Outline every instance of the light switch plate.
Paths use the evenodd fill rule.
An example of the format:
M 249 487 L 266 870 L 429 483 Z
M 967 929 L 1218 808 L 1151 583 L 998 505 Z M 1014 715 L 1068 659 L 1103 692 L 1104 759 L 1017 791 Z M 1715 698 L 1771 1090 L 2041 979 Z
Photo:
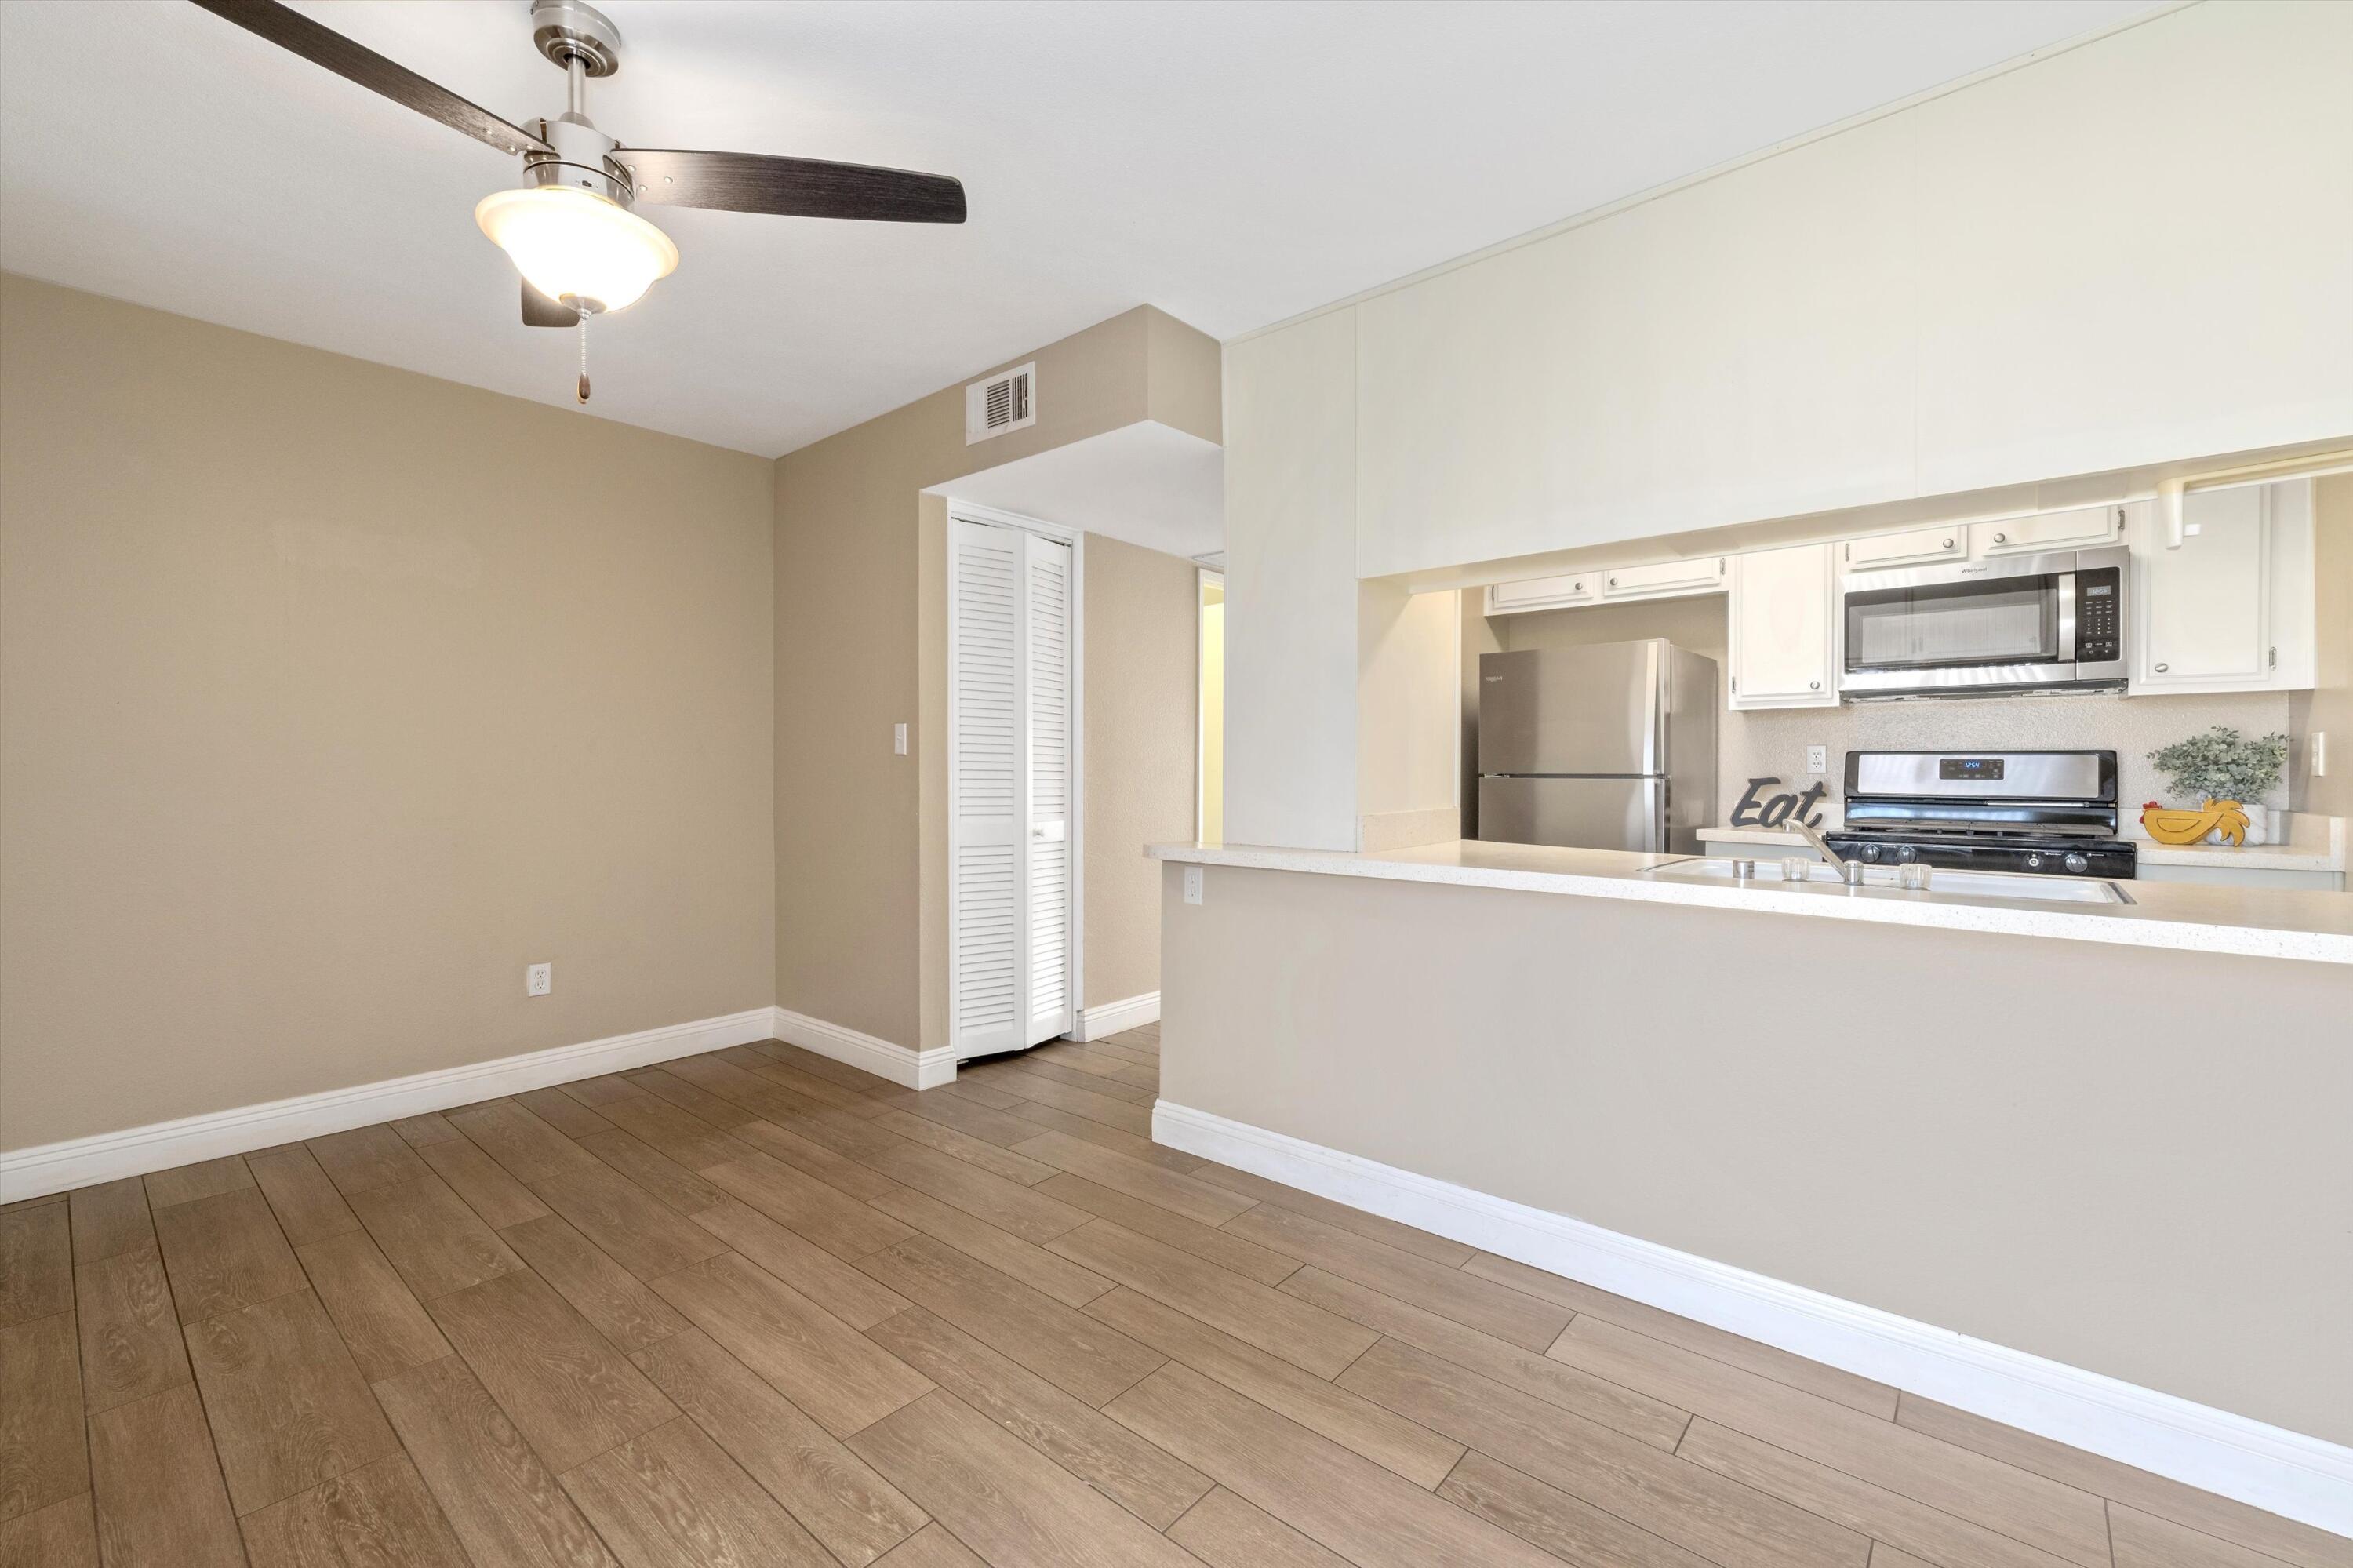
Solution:
M 1820 775 L 1827 773 L 1827 747 L 1819 745 L 1807 747 L 1806 760 L 1807 770 L 1811 774 Z
M 1188 865 L 1184 868 L 1183 884 L 1183 899 L 1187 905 L 1198 906 L 1203 903 L 1204 879 L 1204 868 L 1198 865 Z
M 904 756 L 908 755 L 908 726 L 904 722 L 894 724 L 893 730 L 893 744 L 894 755 Z

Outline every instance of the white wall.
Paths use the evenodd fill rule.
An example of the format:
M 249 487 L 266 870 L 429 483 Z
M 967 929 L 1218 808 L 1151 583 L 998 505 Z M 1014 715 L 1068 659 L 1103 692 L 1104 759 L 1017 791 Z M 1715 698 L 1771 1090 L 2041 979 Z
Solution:
M 1355 327 L 1352 312 L 1343 311 L 1228 347 L 1225 356 L 1227 572 L 1226 837 L 1229 842 L 1346 850 L 1356 848 L 1357 589 L 1355 574 Z

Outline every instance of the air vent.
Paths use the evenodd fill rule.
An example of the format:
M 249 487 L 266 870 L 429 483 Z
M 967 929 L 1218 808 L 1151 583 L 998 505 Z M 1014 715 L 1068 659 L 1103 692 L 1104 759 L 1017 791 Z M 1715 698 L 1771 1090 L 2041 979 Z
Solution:
M 1034 385 L 1034 361 L 991 378 L 966 386 L 966 441 L 969 445 L 1036 424 Z

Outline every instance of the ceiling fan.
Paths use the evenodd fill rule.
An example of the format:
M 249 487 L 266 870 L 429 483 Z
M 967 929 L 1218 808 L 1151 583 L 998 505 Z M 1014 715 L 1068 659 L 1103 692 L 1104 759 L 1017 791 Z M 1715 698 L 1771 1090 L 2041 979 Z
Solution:
M 680 252 L 666 234 L 631 209 L 640 202 L 784 216 L 902 222 L 963 223 L 966 214 L 962 183 L 953 177 L 820 160 L 746 154 L 626 147 L 596 127 L 586 113 L 586 82 L 618 71 L 623 40 L 613 22 L 580 0 L 532 0 L 533 43 L 567 79 L 567 107 L 560 115 L 513 124 L 275 0 L 193 0 L 194 4 L 328 69 L 522 160 L 526 185 L 483 197 L 474 214 L 484 234 L 508 252 L 522 276 L 522 316 L 526 325 L 583 328 L 579 399 L 588 401 L 585 323 L 593 315 L 628 307 L 677 266 Z

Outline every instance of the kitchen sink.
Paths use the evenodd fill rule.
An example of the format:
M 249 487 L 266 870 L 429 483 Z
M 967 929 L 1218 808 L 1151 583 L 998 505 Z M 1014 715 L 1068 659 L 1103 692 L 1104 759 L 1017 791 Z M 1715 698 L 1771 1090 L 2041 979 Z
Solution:
M 1862 891 L 1908 892 L 1924 897 L 1948 896 L 2116 906 L 2132 903 L 2131 896 L 2114 882 L 2096 879 L 1991 872 L 1933 869 L 1926 890 L 1904 889 L 1895 867 L 1864 867 Z M 1671 880 L 1767 886 L 1779 885 L 1784 880 L 1779 858 L 1691 857 L 1647 868 L 1644 875 Z M 1827 889 L 1846 889 L 1838 868 L 1826 863 L 1810 862 L 1806 883 Z M 1736 871 L 1744 863 L 1753 870 L 1745 879 Z

